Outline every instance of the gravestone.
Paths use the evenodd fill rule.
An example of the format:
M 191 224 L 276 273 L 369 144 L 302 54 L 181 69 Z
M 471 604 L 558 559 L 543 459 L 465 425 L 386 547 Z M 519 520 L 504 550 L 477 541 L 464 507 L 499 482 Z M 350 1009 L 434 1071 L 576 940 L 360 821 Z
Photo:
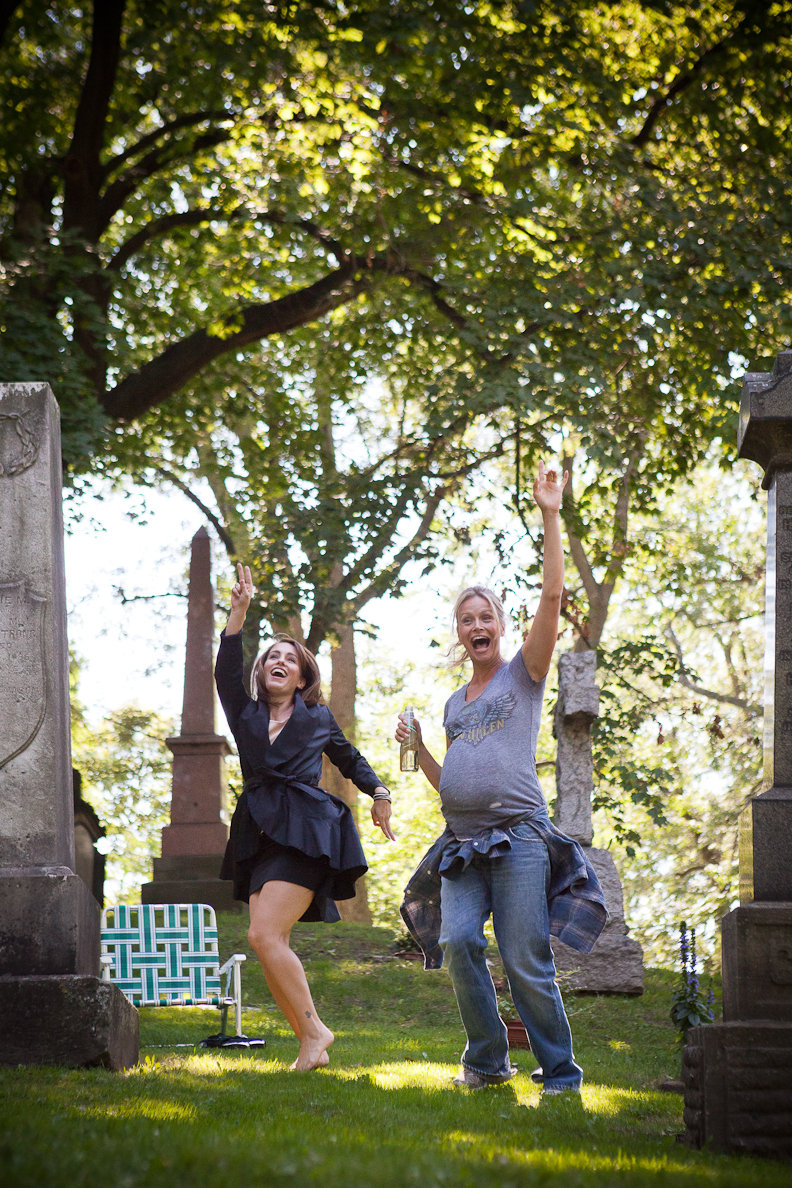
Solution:
M 592 813 L 593 769 L 591 730 L 599 712 L 599 690 L 596 684 L 596 657 L 593 651 L 564 653 L 559 658 L 559 687 L 554 722 L 554 733 L 557 740 L 556 776 L 557 795 L 553 820 L 558 829 L 580 843 L 599 879 L 610 917 L 590 954 L 579 953 L 554 938 L 552 944 L 557 970 L 565 985 L 579 992 L 616 993 L 635 995 L 643 992 L 644 974 L 641 945 L 629 936 L 625 920 L 621 882 L 614 860 L 608 850 L 592 847 L 593 829 Z
M 97 850 L 96 843 L 107 835 L 93 807 L 82 796 L 82 778 L 80 772 L 73 768 L 73 797 L 75 852 L 75 871 L 91 890 L 100 907 L 104 905 L 105 855 Z
M 215 732 L 215 690 L 213 670 L 213 653 L 215 637 L 214 591 L 212 586 L 210 537 L 204 527 L 192 539 L 189 583 L 186 651 L 181 734 L 165 740 L 173 755 L 171 821 L 162 831 L 161 856 L 154 859 L 153 881 L 143 885 L 141 893 L 143 903 L 201 902 L 220 910 L 241 910 L 242 905 L 234 901 L 232 883 L 218 877 L 228 835 L 225 813 L 226 793 L 224 759 L 231 749 L 226 739 Z
M 113 1069 L 134 1065 L 138 1054 L 138 1015 L 119 989 L 99 979 L 99 907 L 89 888 L 76 873 L 69 700 L 58 408 L 48 384 L 0 384 L 0 765 L 0 1063 L 102 1064 Z
M 759 463 L 765 472 L 762 486 L 768 491 L 765 617 L 764 769 L 762 791 L 751 799 L 741 818 L 740 857 L 740 905 L 722 919 L 723 1022 L 691 1029 L 683 1057 L 686 1139 L 690 1145 L 785 1158 L 792 1157 L 792 815 L 792 349 L 780 352 L 771 373 L 749 373 L 744 377 L 738 438 L 738 455 Z

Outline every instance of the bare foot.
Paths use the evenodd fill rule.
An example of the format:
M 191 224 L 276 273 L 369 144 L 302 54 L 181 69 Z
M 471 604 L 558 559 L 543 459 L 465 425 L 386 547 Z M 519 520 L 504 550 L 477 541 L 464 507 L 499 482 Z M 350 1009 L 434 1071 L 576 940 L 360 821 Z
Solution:
M 327 1028 L 321 1025 L 321 1032 L 318 1036 L 306 1037 L 301 1041 L 300 1049 L 297 1059 L 290 1067 L 290 1071 L 308 1071 L 329 1065 L 329 1056 L 327 1050 L 334 1041 L 334 1034 Z

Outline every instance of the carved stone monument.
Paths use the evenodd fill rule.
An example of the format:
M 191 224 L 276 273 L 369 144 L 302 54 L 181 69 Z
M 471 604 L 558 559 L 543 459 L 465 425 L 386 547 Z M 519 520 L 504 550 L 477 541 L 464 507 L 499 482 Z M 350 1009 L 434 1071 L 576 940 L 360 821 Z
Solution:
M 0 712 L 0 1063 L 102 1064 L 115 1069 L 135 1064 L 138 1053 L 138 1015 L 116 986 L 99 980 L 99 904 L 76 872 L 70 730 L 58 408 L 48 384 L 0 384 Z
M 765 620 L 764 771 L 762 792 L 751 799 L 741 818 L 740 857 L 740 905 L 722 919 L 723 1022 L 692 1029 L 683 1056 L 686 1139 L 693 1146 L 711 1145 L 716 1150 L 792 1157 L 792 821 L 792 349 L 780 352 L 771 373 L 747 373 L 744 378 L 738 439 L 738 455 L 759 463 L 765 471 L 763 486 L 768 492 Z
M 556 827 L 582 845 L 601 883 L 610 918 L 590 954 L 580 954 L 553 938 L 552 945 L 558 972 L 572 989 L 584 992 L 639 994 L 643 992 L 644 975 L 641 945 L 627 934 L 620 877 L 609 851 L 592 847 L 593 830 L 592 813 L 593 771 L 591 727 L 599 712 L 599 690 L 596 684 L 596 657 L 593 651 L 563 653 L 559 659 L 559 690 L 554 722 L 554 733 L 557 740 L 556 780 L 557 794 L 554 817 Z
M 233 900 L 231 883 L 218 878 L 229 830 L 223 818 L 226 798 L 224 759 L 231 749 L 226 739 L 216 733 L 213 658 L 215 634 L 214 593 L 212 584 L 210 538 L 204 527 L 192 539 L 189 585 L 186 654 L 181 735 L 166 739 L 173 756 L 171 823 L 162 830 L 162 856 L 154 859 L 153 881 L 142 886 L 143 903 L 202 902 L 220 910 L 239 910 L 242 906 Z

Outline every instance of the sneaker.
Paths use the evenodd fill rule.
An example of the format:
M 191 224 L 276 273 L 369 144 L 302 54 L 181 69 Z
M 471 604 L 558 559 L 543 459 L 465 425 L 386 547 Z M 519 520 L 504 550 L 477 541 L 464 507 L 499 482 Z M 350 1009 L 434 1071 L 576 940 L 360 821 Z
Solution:
M 541 1098 L 572 1093 L 580 1095 L 580 1086 L 564 1086 L 550 1087 L 542 1085 Z
M 513 1078 L 518 1071 L 515 1065 L 511 1065 L 508 1074 L 479 1074 L 463 1065 L 459 1075 L 451 1079 L 454 1085 L 474 1090 L 498 1086 L 507 1082 Z

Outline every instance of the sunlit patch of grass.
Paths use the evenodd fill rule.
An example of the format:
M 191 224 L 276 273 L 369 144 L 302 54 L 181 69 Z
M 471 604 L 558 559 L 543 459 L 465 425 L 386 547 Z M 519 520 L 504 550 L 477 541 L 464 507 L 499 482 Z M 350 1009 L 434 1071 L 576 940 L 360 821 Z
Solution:
M 198 1112 L 195 1106 L 158 1099 L 154 1097 L 147 1097 L 109 1105 L 97 1105 L 91 1109 L 84 1107 L 77 1107 L 84 1116 L 93 1116 L 97 1118 L 142 1119 L 152 1122 L 192 1122 L 197 1118 Z
M 605 1117 L 619 1114 L 634 1107 L 643 1108 L 647 1102 L 647 1094 L 640 1091 L 619 1088 L 598 1084 L 585 1084 L 582 1089 L 581 1098 L 586 1109 Z
M 448 1087 L 457 1069 L 429 1062 L 403 1061 L 376 1065 L 368 1069 L 366 1074 L 371 1084 L 381 1089 L 390 1090 L 410 1088 L 439 1089 Z

